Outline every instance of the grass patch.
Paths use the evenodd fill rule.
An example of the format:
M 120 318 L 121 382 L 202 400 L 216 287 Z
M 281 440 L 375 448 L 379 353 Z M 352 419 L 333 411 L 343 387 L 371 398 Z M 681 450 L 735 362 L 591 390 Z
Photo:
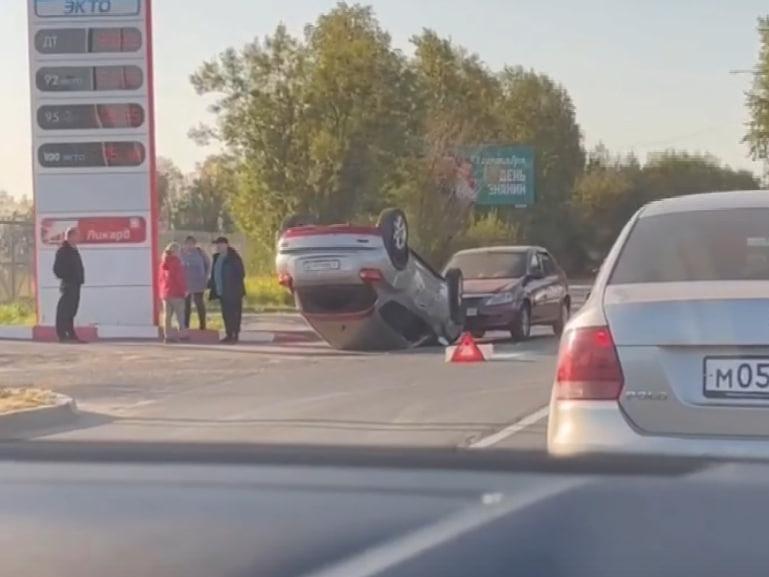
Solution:
M 31 299 L 25 299 L 5 304 L 0 304 L 0 325 L 25 326 L 34 326 L 36 323 L 36 316 L 34 304 Z
M 0 388 L 0 414 L 4 414 L 31 408 L 54 405 L 57 399 L 56 395 L 50 391 L 32 388 Z
M 278 285 L 275 275 L 255 275 L 247 277 L 245 282 L 247 294 L 244 303 L 244 312 L 253 313 L 288 312 L 295 310 L 293 297 L 289 291 Z M 207 301 L 207 328 L 213 330 L 223 330 L 224 328 L 219 301 Z M 197 316 L 193 306 L 192 317 L 190 322 L 192 330 L 197 328 Z
M 275 275 L 260 275 L 246 277 L 246 297 L 245 308 L 252 310 L 264 310 L 269 308 L 282 309 L 294 307 L 293 298 L 289 291 L 279 285 Z

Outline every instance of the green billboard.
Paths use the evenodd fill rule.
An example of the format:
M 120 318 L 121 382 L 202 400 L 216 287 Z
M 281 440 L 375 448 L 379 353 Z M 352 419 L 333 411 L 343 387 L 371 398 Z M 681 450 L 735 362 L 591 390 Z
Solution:
M 479 206 L 510 206 L 523 208 L 534 204 L 535 188 L 534 152 L 532 148 L 523 146 L 476 146 L 462 148 L 458 154 L 456 195 L 461 199 Z

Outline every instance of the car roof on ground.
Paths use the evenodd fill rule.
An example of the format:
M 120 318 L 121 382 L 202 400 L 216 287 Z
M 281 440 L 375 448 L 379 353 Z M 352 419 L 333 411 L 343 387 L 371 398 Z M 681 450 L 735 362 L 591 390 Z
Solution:
M 736 208 L 754 208 L 769 207 L 769 190 L 754 190 L 752 191 L 741 191 L 717 192 L 694 194 L 664 199 L 652 202 L 642 208 L 639 217 L 644 217 L 683 212 L 724 210 Z
M 515 246 L 493 246 L 468 249 L 457 252 L 456 255 L 478 254 L 489 253 L 519 253 L 533 251 L 541 251 L 548 252 L 544 248 L 536 246 L 521 245 Z

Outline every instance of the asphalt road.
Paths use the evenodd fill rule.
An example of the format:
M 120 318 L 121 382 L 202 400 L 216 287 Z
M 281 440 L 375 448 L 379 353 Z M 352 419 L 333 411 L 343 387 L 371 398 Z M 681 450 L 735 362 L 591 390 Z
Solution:
M 445 363 L 443 349 L 429 349 L 383 354 L 339 354 L 321 343 L 285 346 L 246 345 L 238 346 L 166 346 L 159 344 L 113 344 L 67 345 L 5 342 L 0 349 L 0 386 L 44 386 L 75 397 L 83 414 L 77 423 L 63 430 L 34 432 L 34 438 L 85 440 L 219 441 L 345 445 L 357 444 L 458 447 L 483 446 L 544 448 L 545 415 L 529 426 L 508 436 L 508 428 L 546 406 L 555 363 L 556 340 L 547 329 L 538 329 L 539 335 L 524 343 L 497 342 L 498 360 L 467 366 Z
M 62 429 L 30 432 L 24 437 L 69 440 L 185 441 L 387 446 L 544 449 L 548 402 L 556 361 L 557 341 L 549 328 L 535 328 L 533 338 L 523 343 L 491 339 L 495 345 L 495 360 L 477 365 L 445 364 L 443 348 L 432 348 L 382 354 L 351 354 L 338 352 L 321 343 L 285 345 L 246 344 L 235 346 L 164 345 L 157 343 L 71 345 L 3 342 L 0 347 L 0 386 L 40 386 L 75 397 L 82 414 L 75 424 Z M 297 317 L 249 320 L 258 330 L 276 324 L 305 328 Z M 587 291 L 586 287 L 571 287 L 576 306 L 582 305 Z

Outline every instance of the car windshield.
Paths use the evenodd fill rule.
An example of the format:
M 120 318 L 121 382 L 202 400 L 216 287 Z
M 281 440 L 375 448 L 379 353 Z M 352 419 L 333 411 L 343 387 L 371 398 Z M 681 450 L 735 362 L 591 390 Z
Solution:
M 527 253 L 522 251 L 500 252 L 484 252 L 462 253 L 455 255 L 450 261 L 446 268 L 448 270 L 453 268 L 461 270 L 465 279 L 510 279 L 521 278 L 526 274 L 527 266 Z
M 732 402 L 736 422 L 754 410 L 761 418 L 747 433 L 728 420 L 709 431 L 713 446 L 742 448 L 725 437 L 758 438 L 769 452 L 769 337 L 769 269 L 769 209 L 752 209 L 769 190 L 769 2 L 620 1 L 314 0 L 0 0 L 0 64 L 5 88 L 0 95 L 0 440 L 24 440 L 275 444 L 468 450 L 534 450 L 570 455 L 597 450 L 667 450 L 683 442 L 664 435 L 689 418 L 668 411 L 676 400 L 717 413 Z M 720 401 L 702 397 L 704 356 L 760 356 L 747 365 L 732 359 L 712 370 L 738 384 L 742 376 L 751 399 Z M 56 425 L 15 429 L 16 413 L 53 408 Z M 681 389 L 627 377 L 632 370 L 680 379 Z M 627 419 L 632 407 L 651 413 L 660 435 Z M 702 206 L 728 209 L 669 213 L 689 205 L 712 192 Z M 738 304 L 714 306 L 725 289 L 741 295 Z M 678 365 L 671 360 L 675 348 L 687 349 Z M 652 360 L 637 361 L 646 344 Z
M 727 210 L 672 213 L 640 218 L 634 227 L 624 247 L 611 277 L 611 284 L 625 284 L 700 281 L 769 281 L 769 209 L 740 208 Z

